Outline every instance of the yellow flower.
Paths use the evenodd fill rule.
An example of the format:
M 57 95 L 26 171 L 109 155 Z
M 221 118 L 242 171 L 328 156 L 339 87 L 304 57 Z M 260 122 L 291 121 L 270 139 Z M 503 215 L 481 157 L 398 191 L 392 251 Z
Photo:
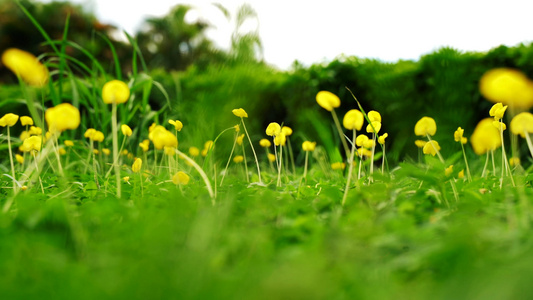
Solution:
M 458 128 L 454 133 L 454 140 L 457 142 L 461 142 L 462 144 L 466 144 L 467 142 L 467 138 L 465 137 L 463 137 L 464 131 L 465 130 L 460 127 L 458 127 Z
M 242 145 L 245 134 L 242 134 L 236 138 L 236 142 L 238 145 Z
M 276 156 L 274 154 L 270 153 L 269 152 L 267 156 L 269 161 L 271 162 L 275 162 L 276 160 Z
M 49 76 L 48 71 L 44 65 L 40 63 L 36 57 L 30 53 L 19 49 L 12 48 L 5 50 L 2 56 L 2 63 L 14 73 L 19 76 L 30 85 L 40 87 L 44 86 L 47 82 Z
M 506 124 L 502 122 L 498 121 L 493 121 L 492 123 L 494 127 L 500 131 L 500 130 L 503 131 L 507 129 Z
M 293 132 L 292 128 L 291 128 L 287 126 L 283 126 L 281 129 L 282 134 L 286 135 L 284 136 L 289 136 L 293 134 Z
M 388 137 L 388 133 L 385 133 L 381 135 L 378 139 L 378 143 L 383 145 L 385 143 L 385 139 Z
M 134 162 L 132 166 L 132 171 L 135 173 L 139 172 L 141 170 L 142 164 L 142 160 L 141 158 L 137 158 Z
M 70 147 L 74 146 L 74 145 L 73 141 L 69 140 L 65 140 L 64 143 L 65 146 Z
M 165 146 L 177 148 L 178 144 L 176 136 L 172 133 L 160 125 L 157 125 L 149 134 L 149 138 L 152 142 L 153 143 L 155 148 L 158 149 L 163 149 Z
M 190 179 L 190 178 L 187 174 L 182 171 L 180 171 L 176 173 L 172 178 L 173 183 L 177 185 L 177 184 L 181 184 L 186 185 L 189 183 Z
M 232 112 L 235 116 L 242 118 L 248 118 L 248 115 L 244 109 L 240 108 L 238 109 L 233 109 Z
M 104 103 L 109 104 L 115 103 L 119 104 L 127 102 L 130 96 L 130 90 L 127 84 L 119 80 L 112 80 L 106 83 L 105 83 L 102 89 L 102 98 Z
M 92 141 L 101 142 L 103 142 L 104 138 L 104 136 L 103 132 L 99 131 L 95 131 L 91 138 Z
M 533 114 L 532 114 L 528 112 L 522 112 L 514 117 L 511 121 L 510 124 L 510 129 L 512 133 L 516 135 L 520 135 L 522 138 L 526 138 L 526 134 L 530 134 L 533 133 Z
M 7 113 L 9 114 L 5 114 L 0 120 L 0 126 L 4 127 L 6 126 L 11 127 L 15 125 L 19 118 L 19 116 L 15 114 L 11 113 Z
M 129 183 L 130 177 L 128 176 L 126 176 L 122 178 L 124 182 Z
M 200 151 L 196 146 L 195 148 L 194 146 L 189 148 L 189 152 L 190 156 L 194 157 L 198 157 L 196 156 L 200 155 Z
M 437 141 L 433 140 L 431 140 L 424 145 L 423 149 L 423 153 L 426 154 L 430 154 L 433 156 L 434 156 L 438 153 L 437 152 L 441 150 L 440 146 Z
M 533 106 L 533 82 L 527 78 L 527 76 L 518 70 L 507 68 L 498 68 L 487 71 L 480 80 L 480 91 L 483 96 L 493 103 L 501 102 L 506 105 L 526 110 Z
M 132 130 L 128 125 L 124 124 L 121 125 L 121 130 L 123 134 L 123 135 L 128 136 L 128 137 L 132 135 Z
M 521 162 L 519 157 L 511 157 L 509 160 L 510 167 L 511 166 L 516 166 L 520 165 Z
M 67 153 L 65 149 L 62 147 L 58 149 L 58 153 L 61 155 L 65 155 Z
M 355 130 L 359 131 L 362 127 L 364 122 L 364 116 L 361 111 L 360 111 L 356 109 L 353 109 L 348 111 L 345 115 L 343 119 L 343 125 L 346 129 L 351 130 L 355 129 Z
M 267 139 L 261 139 L 259 142 L 260 146 L 266 148 L 270 147 L 271 146 L 271 142 Z
M 363 147 L 361 147 L 357 149 L 357 156 L 360 156 L 371 157 L 372 153 L 370 150 Z
M 282 145 L 283 147 L 286 143 L 286 138 L 285 134 L 281 133 L 280 134 L 274 137 L 274 144 L 277 146 Z
M 235 130 L 237 133 L 240 132 L 240 128 L 239 124 L 238 124 L 234 126 Z
M 214 143 L 213 141 L 209 140 L 204 143 L 204 148 L 201 153 L 201 155 L 205 157 L 208 153 L 211 148 L 213 147 Z
M 21 141 L 23 141 L 27 138 L 31 136 L 29 132 L 27 131 L 23 131 L 20 136 L 21 137 L 19 137 Z
M 364 144 L 369 140 L 368 136 L 367 136 L 363 134 L 358 136 L 357 137 L 355 141 L 356 145 L 360 147 L 364 146 L 362 145 Z
M 436 123 L 434 119 L 430 117 L 422 117 L 416 124 L 414 129 L 415 135 L 420 136 L 424 136 L 428 135 L 432 136 L 435 135 L 437 128 Z
M 146 140 L 143 140 L 143 142 L 139 143 L 139 145 L 143 151 L 143 152 L 147 152 L 149 150 L 149 146 L 150 142 L 148 139 L 144 139 Z
M 371 124 L 367 125 L 366 130 L 369 133 L 376 133 L 376 134 L 380 131 L 381 127 L 381 122 L 376 120 L 374 121 L 372 121 Z
M 304 151 L 314 151 L 316 146 L 316 142 L 304 141 L 302 145 L 303 152 Z
M 276 136 L 280 134 L 281 132 L 281 127 L 278 123 L 274 122 L 272 122 L 267 126 L 266 133 L 269 136 Z
M 130 153 L 129 152 L 127 149 L 124 149 L 121 153 L 121 155 L 126 156 Z
M 34 125 L 33 119 L 31 117 L 27 116 L 22 116 L 21 115 L 20 120 L 22 126 L 31 125 L 29 126 Z
M 331 164 L 331 168 L 334 170 L 344 170 L 345 168 L 345 163 L 340 162 L 336 162 Z
M 25 163 L 24 162 L 24 157 L 19 154 L 16 154 L 15 157 L 16 161 L 20 163 L 21 164 Z
M 462 170 L 458 173 L 458 177 L 459 179 L 463 179 L 464 177 L 464 169 Z
M 368 112 L 367 116 L 370 121 L 371 122 L 372 122 L 376 121 L 381 122 L 382 120 L 380 113 L 376 111 L 371 111 L 369 112 Z
M 419 148 L 423 148 L 427 142 L 423 140 L 415 140 L 415 145 Z
M 96 155 L 100 154 L 99 153 L 99 150 L 97 149 L 93 149 L 93 153 Z
M 451 165 L 445 169 L 445 175 L 446 177 L 450 176 L 453 172 L 453 165 Z
M 234 163 L 240 163 L 244 161 L 244 157 L 242 155 L 238 155 L 233 158 Z
M 40 136 L 32 136 L 26 139 L 25 139 L 22 145 L 22 149 L 24 152 L 39 151 L 41 150 L 42 142 L 42 137 Z
M 93 134 L 97 131 L 93 128 L 89 128 L 89 130 L 88 128 L 84 134 L 84 137 L 87 138 L 91 139 L 92 141 L 92 137 L 95 135 Z
M 110 149 L 107 148 L 103 148 L 102 151 L 106 156 L 109 156 L 111 152 Z
M 507 105 L 505 106 L 500 102 L 495 104 L 490 108 L 489 115 L 493 117 L 497 121 L 503 118 L 503 116 L 508 106 Z
M 490 150 L 494 150 L 501 146 L 501 142 L 500 133 L 498 129 L 494 127 L 492 118 L 485 118 L 478 123 L 470 139 L 474 152 L 479 155 L 483 154 Z
M 368 139 L 364 141 L 362 145 L 364 147 L 362 148 L 370 149 L 375 146 L 375 141 L 372 139 Z
M 32 135 L 42 135 L 42 129 L 40 127 L 32 126 L 29 129 L 29 134 Z
M 319 91 L 316 96 L 316 100 L 319 105 L 323 108 L 329 111 L 331 111 L 335 108 L 339 107 L 340 105 L 340 101 L 339 97 L 332 93 L 328 91 Z
M 151 132 L 156 128 L 157 124 L 154 122 L 155 123 L 151 123 L 153 124 L 148 128 L 150 134 L 150 132 Z
M 68 129 L 75 129 L 79 126 L 80 122 L 80 114 L 79 110 L 75 107 L 68 103 L 62 103 L 52 108 L 48 108 L 45 113 L 45 118 L 49 128 L 49 131 L 53 132 L 57 131 L 62 132 Z
M 171 156 L 175 155 L 175 147 L 173 147 L 165 146 L 164 149 L 164 153 L 169 156 Z
M 182 130 L 183 126 L 182 122 L 178 120 L 169 120 L 168 122 L 175 127 L 175 130 L 179 132 Z

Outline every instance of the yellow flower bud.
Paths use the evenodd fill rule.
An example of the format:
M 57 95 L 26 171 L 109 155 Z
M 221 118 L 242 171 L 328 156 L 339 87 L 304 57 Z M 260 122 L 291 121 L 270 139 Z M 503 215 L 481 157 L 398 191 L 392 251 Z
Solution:
M 175 130 L 179 132 L 182 130 L 183 126 L 182 122 L 178 120 L 169 120 L 168 122 L 175 127 Z
M 467 142 L 467 138 L 463 137 L 464 131 L 461 127 L 457 127 L 459 128 L 454 132 L 454 140 L 457 142 L 461 142 L 462 144 L 466 144 Z
M 242 118 L 248 118 L 248 115 L 244 109 L 240 108 L 238 109 L 233 109 L 232 112 L 235 116 Z
M 378 143 L 382 145 L 385 143 L 385 139 L 388 137 L 388 133 L 385 133 L 381 135 L 378 139 Z
M 109 104 L 115 103 L 119 104 L 127 102 L 130 96 L 130 90 L 127 84 L 119 80 L 112 80 L 103 85 L 102 91 L 102 98 L 104 103 Z
M 132 166 L 132 171 L 135 173 L 139 172 L 141 170 L 142 166 L 142 160 L 141 158 L 137 158 L 134 162 Z
M 66 150 L 62 147 L 58 149 L 58 153 L 61 155 L 65 155 L 67 154 Z
M 42 135 L 42 129 L 40 127 L 32 126 L 29 129 L 29 134 L 32 135 Z
M 304 151 L 314 151 L 316 146 L 316 142 L 304 141 L 302 145 L 303 152 Z
M 270 147 L 271 146 L 271 142 L 267 139 L 261 139 L 259 142 L 260 146 L 266 148 Z
M 238 155 L 233 158 L 234 163 L 240 163 L 244 161 L 244 157 L 242 155 Z
M 15 125 L 19 118 L 19 116 L 15 114 L 11 113 L 7 113 L 9 114 L 5 114 L 0 120 L 0 126 L 4 127 L 6 126 L 11 127 Z
M 357 137 L 355 141 L 356 145 L 360 147 L 369 140 L 368 136 L 367 136 L 363 134 L 358 136 Z
M 370 121 L 371 122 L 372 122 L 376 121 L 381 122 L 382 120 L 380 113 L 376 111 L 371 111 L 369 112 L 368 112 L 367 116 Z
M 364 122 L 364 116 L 362 112 L 356 109 L 353 109 L 348 111 L 345 115 L 343 119 L 343 125 L 346 129 L 351 130 L 355 129 L 355 130 L 359 131 L 362 127 Z
M 146 140 L 143 140 L 143 142 L 139 143 L 139 145 L 143 151 L 143 152 L 147 152 L 149 150 L 149 146 L 150 142 L 148 139 L 144 139 Z
M 331 111 L 335 108 L 339 107 L 340 105 L 340 101 L 339 97 L 332 93 L 328 91 L 321 91 L 317 93 L 316 98 L 317 103 L 323 108 L 329 111 Z
M 441 150 L 440 146 L 437 141 L 433 140 L 431 140 L 424 145 L 423 149 L 423 153 L 426 154 L 430 154 L 433 156 L 434 156 L 438 153 L 437 152 Z
M 344 170 L 346 165 L 345 163 L 341 162 L 331 163 L 331 168 L 334 170 Z
M 200 155 L 200 150 L 196 147 L 191 147 L 190 146 L 189 151 L 190 156 L 194 157 L 198 157 L 196 156 Z
M 110 149 L 107 148 L 103 148 L 102 151 L 106 156 L 109 156 L 111 152 Z
M 53 132 L 57 131 L 62 132 L 68 129 L 75 129 L 79 126 L 80 122 L 80 115 L 79 110 L 75 107 L 68 103 L 62 103 L 52 108 L 48 108 L 45 113 L 45 118 L 48 125 L 49 131 Z
M 128 136 L 128 137 L 132 135 L 132 130 L 128 125 L 124 124 L 121 125 L 121 130 L 123 134 L 123 135 Z
M 427 142 L 423 140 L 415 140 L 415 145 L 419 148 L 423 148 Z
M 474 152 L 479 155 L 486 153 L 490 150 L 494 150 L 502 145 L 501 139 L 499 130 L 493 125 L 493 118 L 485 118 L 478 123 L 470 139 Z
M 511 157 L 509 160 L 510 167 L 511 166 L 516 166 L 520 165 L 521 162 L 519 157 Z
M 95 131 L 91 139 L 92 141 L 99 142 L 103 142 L 104 138 L 104 136 L 103 132 L 99 131 Z
M 458 177 L 459 179 L 463 179 L 464 177 L 464 169 L 462 170 L 458 173 Z
M 20 120 L 22 126 L 31 125 L 29 126 L 34 125 L 33 119 L 31 117 L 27 116 L 22 116 L 21 115 Z
M 376 120 L 377 121 L 372 121 L 371 124 L 367 125 L 366 130 L 369 133 L 379 133 L 379 132 L 381 128 L 381 122 Z
M 271 162 L 275 162 L 276 160 L 276 156 L 274 154 L 270 153 L 269 152 L 267 156 L 269 161 Z
M 24 81 L 33 86 L 42 87 L 47 83 L 49 75 L 45 66 L 31 53 L 19 49 L 11 48 L 4 51 L 2 58 L 2 63 L 14 73 L 22 78 Z
M 533 133 L 533 114 L 532 114 L 528 112 L 522 112 L 514 117 L 511 121 L 510 124 L 510 129 L 512 133 L 516 135 L 520 135 L 522 138 L 526 138 L 526 134 L 530 134 Z
M 15 157 L 17 162 L 21 164 L 25 163 L 24 162 L 24 157 L 22 155 L 18 154 L 16 154 Z
M 414 129 L 415 135 L 420 136 L 424 136 L 429 135 L 431 136 L 435 135 L 437 128 L 436 123 L 434 119 L 430 117 L 422 117 L 416 124 Z
M 172 178 L 173 183 L 177 185 L 177 184 L 181 184 L 186 185 L 189 183 L 190 179 L 190 178 L 187 174 L 182 171 L 180 171 L 176 173 Z
M 445 176 L 448 177 L 453 173 L 453 165 L 451 165 L 445 169 Z
M 242 145 L 245 134 L 242 134 L 236 138 L 236 142 L 238 145 Z
M 70 147 L 74 146 L 74 145 L 73 141 L 69 140 L 65 140 L 64 143 L 65 146 Z
M 29 132 L 27 131 L 23 131 L 20 136 L 21 137 L 19 137 L 21 141 L 23 141 L 27 138 L 31 136 Z
M 39 151 L 41 150 L 42 142 L 42 137 L 40 136 L 32 136 L 26 139 L 25 139 L 22 145 L 22 150 L 25 152 L 35 151 Z
M 276 136 L 280 134 L 281 132 L 281 127 L 278 123 L 274 122 L 271 122 L 267 127 L 266 131 L 266 135 L 271 136 Z
M 503 118 L 503 116 L 508 106 L 502 106 L 504 105 L 500 102 L 501 103 L 497 103 L 492 106 L 489 112 L 489 115 L 493 117 L 497 121 Z
M 286 143 L 286 138 L 285 134 L 281 133 L 280 134 L 274 137 L 274 144 L 277 146 L 282 145 L 283 147 Z
M 291 128 L 287 126 L 283 126 L 281 129 L 282 134 L 285 134 L 283 135 L 288 136 L 292 135 L 293 131 L 292 128 Z

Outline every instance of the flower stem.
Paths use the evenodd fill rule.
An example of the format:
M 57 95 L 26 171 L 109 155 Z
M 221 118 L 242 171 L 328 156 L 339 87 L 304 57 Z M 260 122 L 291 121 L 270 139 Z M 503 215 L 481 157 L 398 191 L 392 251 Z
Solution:
M 308 159 L 309 151 L 305 151 L 305 158 L 304 169 L 303 178 L 305 183 L 306 183 L 306 179 L 308 167 Z
M 258 174 L 260 184 L 261 183 L 262 183 L 260 168 L 258 160 L 253 144 L 249 135 L 243 119 L 241 116 L 242 125 L 248 139 L 253 152 L 256 163 Z
M 243 156 L 244 167 L 246 175 L 246 179 L 248 183 L 250 182 L 249 177 L 247 165 L 246 156 L 245 151 L 244 144 L 241 144 L 241 145 Z
M 533 144 L 530 136 L 528 132 L 527 131 L 523 132 L 525 133 L 526 143 L 527 141 L 528 148 L 533 159 Z
M 13 186 L 13 190 L 14 194 L 16 194 L 18 185 L 17 187 L 15 176 L 15 172 L 13 158 L 11 146 L 10 127 L 11 126 L 7 126 L 7 137 L 9 154 L 11 170 L 12 174 Z
M 353 167 L 353 163 L 355 151 L 355 147 L 356 131 L 357 130 L 353 129 L 353 133 L 352 146 L 351 152 L 349 158 L 347 162 L 348 164 L 348 174 L 344 193 L 341 205 L 344 206 L 345 203 L 347 198 L 350 183 L 352 175 Z
M 472 180 L 472 179 L 468 163 L 467 159 L 466 154 L 463 143 L 461 141 L 461 146 L 465 163 L 467 174 L 468 181 L 471 182 Z
M 225 169 L 223 175 L 221 179 L 220 186 L 222 186 L 224 179 L 226 174 L 233 155 L 236 144 L 237 138 L 237 133 L 235 133 L 235 137 L 231 152 L 230 153 Z
M 112 126 L 113 148 L 113 160 L 114 162 L 118 162 L 118 139 L 117 116 L 117 105 L 115 101 L 113 101 L 112 106 Z M 120 171 L 120 167 L 118 164 L 114 164 L 115 177 L 116 179 L 117 198 L 121 198 L 121 192 Z M 142 180 L 141 183 L 142 185 Z
M 337 116 L 335 112 L 335 110 L 331 110 L 332 116 L 334 120 L 334 122 L 336 126 L 342 143 L 345 150 L 346 157 L 350 157 L 349 156 L 350 151 L 347 143 L 345 138 L 341 127 Z
M 192 159 L 180 151 L 176 149 L 176 151 L 180 157 L 184 159 L 190 163 L 198 172 L 204 181 L 206 185 L 206 189 L 207 189 L 211 197 L 212 202 L 212 206 L 216 204 L 215 193 L 214 195 L 213 190 L 210 182 L 206 174 L 198 164 Z

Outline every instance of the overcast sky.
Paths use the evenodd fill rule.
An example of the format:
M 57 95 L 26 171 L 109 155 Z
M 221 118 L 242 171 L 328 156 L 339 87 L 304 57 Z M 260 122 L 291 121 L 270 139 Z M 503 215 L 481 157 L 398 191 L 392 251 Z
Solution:
M 325 1 L 309 0 L 251 0 L 187 1 L 165 0 L 136 1 L 114 0 L 75 0 L 71 2 L 84 3 L 102 22 L 114 24 L 132 34 L 138 30 L 143 19 L 150 16 L 163 16 L 175 4 L 191 4 L 197 8 L 187 17 L 191 19 L 200 18 L 207 20 L 215 27 L 206 33 L 222 48 L 228 48 L 233 27 L 211 3 L 218 2 L 235 14 L 239 5 L 247 2 L 257 11 L 259 24 L 249 24 L 250 28 L 258 27 L 264 48 L 264 57 L 267 62 L 283 69 L 288 69 L 294 60 L 298 60 L 306 65 L 331 60 L 340 54 L 353 55 L 364 58 L 376 58 L 385 61 L 396 61 L 400 59 L 416 59 L 443 46 L 448 46 L 464 51 L 486 51 L 502 44 L 510 46 L 533 41 L 533 27 L 531 23 L 533 8 L 533 0 L 449 0 L 445 1 L 419 0 L 329 0 Z

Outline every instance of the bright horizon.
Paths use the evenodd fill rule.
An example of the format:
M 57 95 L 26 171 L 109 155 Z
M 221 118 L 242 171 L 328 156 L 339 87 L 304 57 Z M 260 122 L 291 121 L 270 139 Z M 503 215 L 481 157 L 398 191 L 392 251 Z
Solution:
M 257 11 L 259 23 L 251 22 L 248 27 L 253 29 L 257 27 L 263 44 L 264 61 L 286 71 L 296 59 L 305 65 L 332 60 L 340 55 L 355 56 L 362 58 L 373 58 L 389 62 L 400 60 L 415 60 L 442 47 L 450 47 L 463 51 L 485 52 L 500 45 L 514 46 L 533 41 L 533 33 L 528 22 L 533 3 L 525 0 L 509 0 L 504 4 L 500 1 L 459 0 L 441 1 L 414 0 L 348 1 L 337 0 L 321 1 L 312 0 L 305 2 L 290 0 L 260 1 L 256 0 L 218 0 L 233 16 L 241 4 L 248 3 Z M 192 19 L 199 18 L 209 21 L 215 28 L 207 30 L 206 34 L 219 48 L 228 49 L 234 25 L 229 23 L 218 9 L 213 6 L 211 1 L 188 1 L 154 0 L 148 5 L 129 5 L 125 14 L 123 0 L 73 0 L 91 10 L 101 22 L 108 23 L 133 34 L 139 30 L 143 20 L 152 16 L 160 17 L 166 15 L 175 4 L 188 4 L 196 8 L 186 17 Z

